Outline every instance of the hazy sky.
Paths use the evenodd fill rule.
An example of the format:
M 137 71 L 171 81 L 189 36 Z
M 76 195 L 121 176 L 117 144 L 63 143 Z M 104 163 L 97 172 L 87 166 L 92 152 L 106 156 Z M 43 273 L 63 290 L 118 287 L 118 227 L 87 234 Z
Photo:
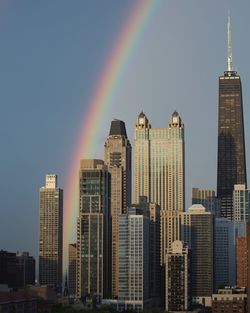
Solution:
M 29 251 L 36 256 L 38 251 L 38 202 L 39 188 L 43 186 L 46 173 L 52 172 L 58 174 L 60 187 L 64 187 L 79 128 L 82 122 L 89 100 L 119 32 L 125 24 L 128 14 L 135 4 L 135 0 L 52 0 L 37 1 L 33 0 L 0 0 L 0 126 L 1 142 L 0 165 L 0 248 L 11 251 L 22 250 Z M 114 118 L 125 120 L 129 137 L 133 144 L 133 129 L 137 115 L 141 110 L 145 112 L 153 127 L 162 127 L 166 126 L 174 109 L 179 112 L 185 124 L 186 154 L 186 191 L 187 207 L 190 203 L 191 186 L 216 189 L 217 130 L 218 78 L 226 68 L 227 18 L 229 9 L 232 19 L 233 64 L 235 69 L 241 74 L 243 90 L 247 163 L 249 164 L 250 144 L 250 126 L 247 122 L 250 111 L 250 45 L 249 41 L 250 25 L 249 17 L 250 7 L 249 0 L 228 1 L 202 0 L 159 0 L 157 10 L 148 22 L 126 66 L 112 102 L 103 118 L 103 128 L 96 141 L 96 153 L 93 157 L 103 158 L 103 145 L 109 130 L 110 121 Z

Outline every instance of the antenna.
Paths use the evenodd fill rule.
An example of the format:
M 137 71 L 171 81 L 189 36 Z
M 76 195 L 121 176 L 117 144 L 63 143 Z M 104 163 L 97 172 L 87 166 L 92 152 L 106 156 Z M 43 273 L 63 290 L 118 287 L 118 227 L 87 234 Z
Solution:
M 228 39 L 227 56 L 227 70 L 228 72 L 232 72 L 233 71 L 232 56 L 232 47 L 231 30 L 231 18 L 229 13 L 228 17 L 228 21 L 227 25 L 228 31 Z

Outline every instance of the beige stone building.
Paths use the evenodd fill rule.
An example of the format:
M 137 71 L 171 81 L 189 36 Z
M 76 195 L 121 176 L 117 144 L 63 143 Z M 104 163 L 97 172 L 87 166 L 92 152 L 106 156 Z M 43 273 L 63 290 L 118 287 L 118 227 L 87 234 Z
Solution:
M 134 167 L 134 200 L 137 204 L 140 196 L 146 196 L 149 202 L 153 202 L 159 204 L 161 208 L 161 262 L 165 264 L 165 259 L 166 249 L 171 247 L 172 242 L 180 239 L 179 213 L 184 211 L 184 201 L 185 197 L 184 190 L 185 181 L 184 154 L 184 125 L 178 113 L 174 112 L 168 125 L 166 128 L 152 128 L 145 114 L 141 112 L 138 117 L 135 127 Z

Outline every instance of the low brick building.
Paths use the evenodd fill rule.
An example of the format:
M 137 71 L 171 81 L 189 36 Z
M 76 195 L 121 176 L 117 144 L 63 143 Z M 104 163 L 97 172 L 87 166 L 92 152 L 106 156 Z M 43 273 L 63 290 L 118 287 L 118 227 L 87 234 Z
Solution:
M 37 302 L 38 302 L 37 298 L 32 297 L 22 292 L 0 292 L 0 312 L 7 313 L 17 312 L 20 313 L 37 313 Z
M 218 290 L 218 294 L 213 294 L 212 297 L 212 312 L 215 313 L 247 313 L 247 298 L 246 289 L 244 288 L 235 288 L 227 287 L 224 289 L 220 289 Z

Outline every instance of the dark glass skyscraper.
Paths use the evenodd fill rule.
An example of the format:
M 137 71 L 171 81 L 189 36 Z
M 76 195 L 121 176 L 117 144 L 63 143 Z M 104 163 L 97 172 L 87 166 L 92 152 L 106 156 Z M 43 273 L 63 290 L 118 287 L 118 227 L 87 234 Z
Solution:
M 217 195 L 221 202 L 221 208 L 220 210 L 221 216 L 231 219 L 233 218 L 233 207 L 232 198 L 234 186 L 236 184 L 247 184 L 246 172 L 245 151 L 244 128 L 242 95 L 241 80 L 237 72 L 233 70 L 232 61 L 231 33 L 230 18 L 228 18 L 228 50 L 227 71 L 224 72 L 224 75 L 219 77 L 219 103 L 218 138 L 218 147 L 217 180 Z

